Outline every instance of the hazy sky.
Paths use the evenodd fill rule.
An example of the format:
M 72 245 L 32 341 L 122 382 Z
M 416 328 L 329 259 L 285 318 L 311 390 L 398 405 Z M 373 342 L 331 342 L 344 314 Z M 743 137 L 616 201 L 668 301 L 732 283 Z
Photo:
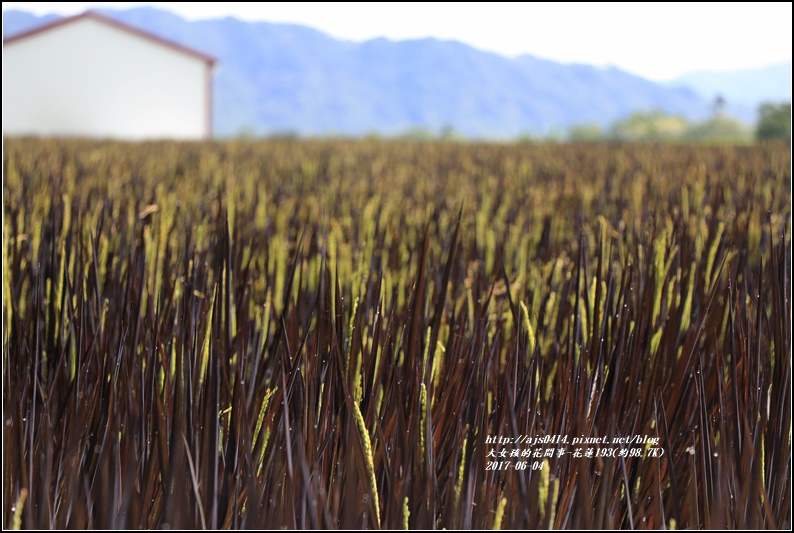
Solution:
M 361 41 L 376 37 L 386 37 L 394 40 L 425 37 L 459 40 L 477 48 L 511 56 L 525 53 L 557 61 L 618 67 L 654 80 L 666 80 L 694 70 L 722 71 L 758 67 L 791 60 L 792 38 L 792 3 L 784 3 L 578 4 L 512 3 L 408 4 L 356 3 L 242 3 L 110 2 L 104 3 L 70 2 L 61 3 L 3 2 L 3 10 L 17 8 L 37 13 L 77 14 L 90 7 L 122 8 L 145 5 L 156 6 L 176 13 L 191 20 L 229 16 L 251 21 L 287 22 L 307 25 L 341 39 Z

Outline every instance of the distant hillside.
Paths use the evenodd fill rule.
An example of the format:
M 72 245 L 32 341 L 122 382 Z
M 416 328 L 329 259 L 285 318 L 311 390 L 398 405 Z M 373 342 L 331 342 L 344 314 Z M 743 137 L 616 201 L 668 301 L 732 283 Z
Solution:
M 727 111 L 746 120 L 755 120 L 758 104 L 764 101 L 773 101 L 778 102 L 791 100 L 791 82 L 792 66 L 789 62 L 756 69 L 751 69 L 728 72 L 713 72 L 701 71 L 689 73 L 667 83 L 670 87 L 685 86 L 690 88 L 702 97 L 713 101 L 719 95 L 723 96 L 727 104 Z
M 657 109 L 699 120 L 710 114 L 710 101 L 687 88 L 664 86 L 616 69 L 601 69 L 585 65 L 567 65 L 528 56 L 509 58 L 472 48 L 459 42 L 428 39 L 394 42 L 383 38 L 357 43 L 337 40 L 315 30 L 303 26 L 262 22 L 251 23 L 229 18 L 191 22 L 167 12 L 146 7 L 120 11 L 102 11 L 111 17 L 218 57 L 220 62 L 215 81 L 215 130 L 217 135 L 281 133 L 358 135 L 374 132 L 389 135 L 420 127 L 435 132 L 448 128 L 469 137 L 513 137 L 527 133 L 541 135 L 565 129 L 572 124 L 589 122 L 605 126 L 635 111 Z M 50 20 L 53 16 L 37 17 L 21 11 L 4 11 L 4 37 Z
M 760 68 L 727 72 L 713 72 L 701 71 L 689 73 L 669 82 L 670 85 L 685 85 L 708 99 L 720 94 L 728 101 L 732 100 L 747 105 L 754 105 L 761 101 L 767 100 L 778 101 L 787 101 L 791 99 L 791 82 L 792 66 L 791 62 Z
M 51 15 L 37 16 L 27 12 L 15 10 L 3 11 L 3 37 L 11 35 L 60 18 L 58 15 Z

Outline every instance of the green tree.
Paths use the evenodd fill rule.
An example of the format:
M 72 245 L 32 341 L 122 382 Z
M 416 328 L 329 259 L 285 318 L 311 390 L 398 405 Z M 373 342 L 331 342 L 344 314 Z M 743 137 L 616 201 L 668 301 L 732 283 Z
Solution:
M 779 103 L 766 102 L 761 104 L 758 109 L 759 117 L 756 129 L 756 136 L 757 140 L 777 140 L 791 143 L 791 102 Z
M 712 105 L 713 115 L 715 117 L 721 116 L 724 112 L 727 103 L 725 99 L 722 95 L 717 95 Z
M 583 124 L 576 124 L 571 126 L 568 131 L 567 137 L 569 141 L 576 142 L 596 142 L 605 140 L 608 136 L 597 123 L 585 123 Z
M 416 141 L 426 142 L 427 141 L 432 141 L 436 139 L 436 135 L 432 131 L 427 128 L 423 127 L 413 127 L 400 134 L 399 138 L 403 140 Z
M 691 141 L 713 143 L 749 143 L 752 139 L 752 131 L 739 121 L 720 113 L 714 115 L 711 119 L 692 125 L 685 133 L 684 138 Z
M 686 119 L 680 116 L 668 115 L 660 110 L 645 112 L 635 112 L 624 119 L 614 123 L 611 129 L 611 136 L 617 140 L 650 142 L 659 141 L 669 141 L 678 139 L 687 131 L 688 125 Z

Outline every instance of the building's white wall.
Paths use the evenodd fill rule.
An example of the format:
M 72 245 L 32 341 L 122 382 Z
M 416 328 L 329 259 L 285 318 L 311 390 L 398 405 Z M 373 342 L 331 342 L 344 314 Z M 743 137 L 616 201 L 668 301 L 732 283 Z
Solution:
M 2 117 L 4 135 L 59 135 L 140 139 L 163 138 L 194 139 L 206 137 L 208 96 L 206 79 L 208 66 L 205 62 L 143 38 L 89 18 L 85 18 L 6 45 L 3 50 Z

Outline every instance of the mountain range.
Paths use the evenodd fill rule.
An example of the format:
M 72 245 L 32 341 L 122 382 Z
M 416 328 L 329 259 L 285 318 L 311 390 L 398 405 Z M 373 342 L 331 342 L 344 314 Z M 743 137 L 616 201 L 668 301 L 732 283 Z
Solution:
M 725 72 L 698 71 L 685 74 L 665 84 L 669 86 L 686 86 L 691 88 L 699 95 L 710 100 L 721 97 L 726 101 L 726 111 L 748 121 L 754 120 L 757 106 L 764 101 L 791 101 L 791 83 L 792 65 L 790 61 L 761 68 L 747 69 Z
M 748 106 L 755 106 L 764 101 L 791 101 L 791 62 L 767 66 L 769 67 L 738 70 L 727 72 L 716 72 L 700 71 L 687 73 L 666 84 L 670 85 L 687 86 L 705 98 L 715 98 L 721 95 L 728 103 L 733 102 L 737 104 Z
M 673 84 L 656 83 L 615 68 L 601 68 L 580 64 L 563 64 L 527 55 L 511 58 L 473 48 L 460 42 L 429 39 L 396 41 L 380 38 L 359 43 L 335 39 L 319 31 L 300 25 L 242 21 L 234 18 L 188 21 L 169 12 L 151 8 L 101 11 L 107 16 L 216 57 L 214 121 L 216 136 L 273 134 L 328 135 L 401 134 L 416 128 L 437 133 L 445 129 L 467 137 L 501 138 L 562 132 L 573 124 L 597 124 L 603 128 L 635 111 L 659 110 L 698 121 L 711 115 L 713 99 L 708 93 L 690 87 L 692 80 L 679 80 Z M 36 16 L 23 11 L 9 10 L 3 13 L 3 37 L 57 19 L 55 15 Z M 751 112 L 753 103 L 742 103 L 744 116 Z

